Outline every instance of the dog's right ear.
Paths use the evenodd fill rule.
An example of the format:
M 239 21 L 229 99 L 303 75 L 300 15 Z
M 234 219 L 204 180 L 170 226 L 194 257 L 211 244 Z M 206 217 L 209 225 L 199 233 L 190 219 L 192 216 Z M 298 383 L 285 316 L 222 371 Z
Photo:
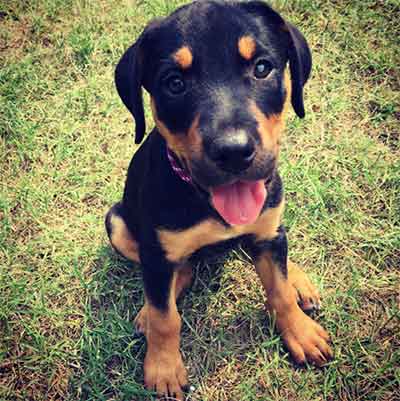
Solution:
M 118 93 L 125 105 L 134 117 L 136 126 L 135 131 L 135 143 L 138 144 L 142 141 L 145 133 L 145 119 L 142 96 L 142 86 L 144 66 L 144 56 L 141 48 L 142 38 L 140 37 L 136 43 L 127 49 L 121 58 L 115 70 L 115 81 Z
M 144 66 L 144 55 L 141 48 L 142 40 L 140 36 L 136 43 L 127 49 L 121 58 L 115 70 L 115 81 L 118 93 L 123 102 L 135 119 L 135 143 L 138 144 L 142 141 L 145 133 L 145 119 L 142 95 L 142 86 Z
M 146 56 L 146 48 L 151 47 L 152 35 L 156 33 L 157 29 L 162 23 L 164 19 L 160 18 L 151 21 L 146 27 L 135 43 L 125 51 L 118 64 L 115 71 L 115 81 L 118 93 L 125 105 L 134 117 L 136 126 L 135 129 L 135 143 L 138 144 L 143 140 L 145 133 L 145 119 L 142 95 L 142 87 L 144 84 L 146 70 L 149 57 Z

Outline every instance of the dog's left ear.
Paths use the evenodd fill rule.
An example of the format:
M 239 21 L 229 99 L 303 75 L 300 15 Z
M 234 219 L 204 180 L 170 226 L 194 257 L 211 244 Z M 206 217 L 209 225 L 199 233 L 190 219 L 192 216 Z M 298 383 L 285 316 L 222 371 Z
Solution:
M 265 3 L 261 1 L 251 1 L 246 3 L 241 3 L 240 6 L 255 17 L 261 25 L 272 27 L 278 32 L 282 34 L 284 33 L 288 34 L 288 51 L 289 65 L 291 76 L 291 99 L 292 105 L 297 115 L 302 119 L 305 115 L 303 97 L 303 88 L 309 77 L 311 71 L 312 61 L 311 53 L 309 47 L 305 38 L 295 26 L 285 21 L 278 13 Z
M 291 44 L 289 48 L 289 64 L 291 76 L 292 86 L 291 102 L 296 113 L 300 118 L 304 118 L 305 114 L 303 99 L 303 88 L 310 75 L 312 63 L 312 59 L 310 50 L 305 38 L 295 26 L 287 22 L 284 24 L 290 34 Z

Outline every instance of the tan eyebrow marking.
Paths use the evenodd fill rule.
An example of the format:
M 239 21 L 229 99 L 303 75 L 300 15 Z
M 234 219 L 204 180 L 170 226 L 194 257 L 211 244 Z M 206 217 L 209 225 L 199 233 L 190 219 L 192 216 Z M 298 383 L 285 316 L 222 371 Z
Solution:
M 247 60 L 250 60 L 253 56 L 255 52 L 256 48 L 256 44 L 254 39 L 251 36 L 247 35 L 241 37 L 238 42 L 238 46 L 239 52 L 242 57 Z
M 186 69 L 190 68 L 192 64 L 193 60 L 193 55 L 189 47 L 187 46 L 183 46 L 175 52 L 173 57 L 176 62 L 178 63 L 181 68 Z

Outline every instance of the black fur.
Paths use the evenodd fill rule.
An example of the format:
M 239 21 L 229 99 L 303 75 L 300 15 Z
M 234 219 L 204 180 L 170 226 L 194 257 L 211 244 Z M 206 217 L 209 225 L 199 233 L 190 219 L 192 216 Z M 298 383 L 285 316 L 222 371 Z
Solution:
M 278 230 L 277 236 L 271 240 L 266 241 L 254 242 L 250 245 L 250 249 L 253 255 L 256 259 L 262 254 L 269 251 L 273 260 L 280 269 L 286 279 L 287 277 L 287 267 L 288 245 L 286 231 L 283 225 L 281 225 Z
M 303 87 L 310 75 L 311 57 L 306 41 L 299 31 L 264 3 L 257 1 L 246 2 L 198 1 L 179 9 L 168 17 L 151 23 L 137 40 L 123 55 L 115 70 L 115 80 L 118 92 L 124 104 L 132 114 L 136 123 L 136 144 L 141 142 L 146 131 L 142 97 L 142 87 L 149 92 L 154 102 L 157 117 L 176 139 L 186 135 L 196 118 L 200 115 L 197 133 L 202 140 L 202 151 L 190 152 L 179 160 L 190 169 L 194 181 L 192 185 L 181 180 L 172 169 L 167 157 L 167 143 L 156 127 L 135 154 L 129 167 L 122 201 L 109 212 L 118 212 L 139 244 L 146 294 L 151 303 L 162 310 L 166 308 L 174 265 L 167 260 L 157 235 L 157 229 L 185 230 L 210 217 L 226 224 L 210 204 L 209 191 L 211 187 L 239 180 L 264 180 L 269 193 L 263 209 L 275 207 L 281 202 L 283 194 L 282 182 L 276 170 L 277 156 L 268 150 L 262 148 L 256 117 L 249 111 L 248 102 L 252 100 L 266 117 L 281 113 L 287 94 L 283 82 L 285 67 L 289 64 L 292 81 L 292 105 L 299 116 L 304 118 Z M 214 137 L 234 130 L 244 130 L 258 148 L 257 157 L 250 168 L 240 174 L 220 170 L 208 155 L 216 145 Z M 287 237 L 282 227 L 277 238 L 267 243 L 257 245 L 255 249 L 269 249 L 286 275 Z M 246 34 L 256 39 L 256 51 L 251 60 L 246 60 L 238 54 L 238 39 Z M 188 46 L 193 54 L 193 63 L 187 70 L 181 71 L 172 56 L 181 46 Z M 187 89 L 180 94 L 172 96 L 166 85 L 170 73 L 181 74 Z M 267 60 L 272 67 L 269 79 L 254 80 L 254 63 L 261 58 Z M 109 236 L 111 230 L 108 217 L 105 222 Z
M 135 141 L 138 145 L 142 140 L 145 133 L 145 119 L 142 98 L 142 84 L 143 62 L 141 51 L 141 42 L 139 39 L 138 42 L 127 50 L 117 65 L 115 72 L 115 81 L 118 92 L 125 105 L 132 114 L 135 120 L 136 126 L 136 132 Z

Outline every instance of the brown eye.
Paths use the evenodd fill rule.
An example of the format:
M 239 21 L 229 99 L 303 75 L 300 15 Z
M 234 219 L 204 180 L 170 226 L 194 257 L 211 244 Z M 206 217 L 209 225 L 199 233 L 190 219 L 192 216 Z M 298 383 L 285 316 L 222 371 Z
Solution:
M 169 92 L 174 95 L 178 95 L 184 92 L 186 88 L 185 82 L 181 76 L 177 74 L 175 75 L 176 74 L 169 76 L 164 83 Z
M 254 67 L 254 74 L 255 78 L 259 79 L 263 79 L 267 77 L 271 71 L 272 70 L 272 66 L 270 62 L 268 60 L 264 59 L 259 59 L 261 60 L 258 60 Z

